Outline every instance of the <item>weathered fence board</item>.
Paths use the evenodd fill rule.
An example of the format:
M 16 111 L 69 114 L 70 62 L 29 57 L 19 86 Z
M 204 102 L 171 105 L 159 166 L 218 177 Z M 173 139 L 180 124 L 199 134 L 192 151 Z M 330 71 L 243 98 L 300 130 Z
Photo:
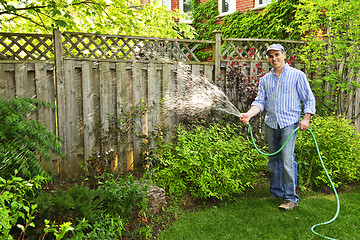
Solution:
M 118 90 L 118 99 L 119 103 L 118 108 L 118 114 L 123 113 L 120 111 L 129 112 L 133 106 L 132 100 L 133 96 L 133 81 L 131 68 L 126 67 L 128 64 L 124 62 L 116 64 L 117 68 L 117 74 L 118 84 L 117 82 Z M 125 136 L 120 136 L 118 153 L 119 159 L 119 170 L 126 170 L 131 168 L 134 160 L 133 155 L 134 150 L 133 143 L 134 136 L 128 131 Z

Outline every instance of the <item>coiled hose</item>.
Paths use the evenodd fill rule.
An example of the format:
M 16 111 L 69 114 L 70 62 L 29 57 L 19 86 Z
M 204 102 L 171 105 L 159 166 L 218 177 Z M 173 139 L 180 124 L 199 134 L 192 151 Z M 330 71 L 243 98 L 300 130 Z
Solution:
M 326 222 L 320 223 L 313 225 L 311 229 L 313 233 L 326 239 L 329 239 L 334 240 L 334 238 L 331 238 L 318 233 L 314 230 L 317 226 L 329 224 L 333 222 L 338 217 L 340 210 L 340 203 L 338 195 L 335 187 L 331 179 L 323 162 L 317 142 L 315 137 L 311 129 L 309 128 L 308 130 L 313 138 L 317 151 L 321 164 L 324 170 L 333 190 L 336 198 L 337 204 L 337 210 L 335 216 L 330 220 Z M 257 147 L 255 142 L 250 124 L 249 122 L 248 125 L 252 141 L 254 146 L 259 153 L 266 156 L 272 156 L 278 154 L 286 145 L 292 136 L 298 131 L 300 127 L 297 127 L 290 135 L 282 147 L 277 151 L 273 153 L 269 153 L 269 154 L 263 152 Z

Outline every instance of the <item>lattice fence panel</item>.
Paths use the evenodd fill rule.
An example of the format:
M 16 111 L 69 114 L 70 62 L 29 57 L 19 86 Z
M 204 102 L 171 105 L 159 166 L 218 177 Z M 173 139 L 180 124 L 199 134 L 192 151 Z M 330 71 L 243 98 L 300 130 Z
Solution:
M 34 34 L 28 34 L 6 33 L 0 33 L 0 60 L 49 60 L 54 59 L 53 48 L 53 39 L 52 35 Z
M 298 57 L 301 53 L 301 47 L 303 43 L 299 41 L 274 40 L 266 39 L 223 39 L 221 54 L 223 62 L 224 61 L 236 60 L 241 61 L 259 61 L 266 60 L 265 54 L 267 49 L 270 45 L 275 43 L 279 43 L 283 45 L 286 51 L 287 56 L 287 60 L 299 61 Z
M 63 48 L 65 57 L 72 58 L 108 59 L 119 60 L 133 60 L 156 61 L 162 61 L 166 60 L 192 62 L 200 62 L 195 53 L 196 52 L 201 50 L 201 45 L 205 41 L 171 39 L 153 38 L 98 34 L 89 34 L 65 32 L 63 35 Z M 210 40 L 209 43 L 213 43 Z

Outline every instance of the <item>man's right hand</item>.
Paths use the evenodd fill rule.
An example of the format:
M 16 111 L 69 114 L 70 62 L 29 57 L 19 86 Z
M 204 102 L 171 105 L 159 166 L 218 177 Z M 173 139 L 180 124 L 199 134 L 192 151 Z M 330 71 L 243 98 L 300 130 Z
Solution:
M 247 125 L 251 118 L 247 113 L 241 113 L 240 117 L 240 121 L 244 124 Z
M 252 106 L 249 110 L 249 111 L 245 113 L 241 113 L 240 116 L 240 120 L 243 124 L 247 125 L 251 118 L 256 115 L 261 111 L 259 107 L 255 106 Z

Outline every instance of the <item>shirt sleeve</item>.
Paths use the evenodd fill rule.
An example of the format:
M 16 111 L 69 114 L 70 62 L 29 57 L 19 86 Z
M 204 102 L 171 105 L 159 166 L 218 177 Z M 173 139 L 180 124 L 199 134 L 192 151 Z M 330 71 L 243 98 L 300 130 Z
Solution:
M 298 93 L 300 97 L 303 102 L 304 106 L 304 113 L 306 113 L 315 114 L 316 110 L 316 103 L 314 95 L 310 87 L 310 85 L 306 77 L 305 73 L 301 72 L 299 77 L 298 86 Z
M 261 111 L 263 111 L 266 105 L 266 100 L 267 98 L 266 93 L 264 87 L 264 78 L 261 78 L 259 84 L 257 96 L 254 101 L 254 102 L 250 105 L 259 107 Z

